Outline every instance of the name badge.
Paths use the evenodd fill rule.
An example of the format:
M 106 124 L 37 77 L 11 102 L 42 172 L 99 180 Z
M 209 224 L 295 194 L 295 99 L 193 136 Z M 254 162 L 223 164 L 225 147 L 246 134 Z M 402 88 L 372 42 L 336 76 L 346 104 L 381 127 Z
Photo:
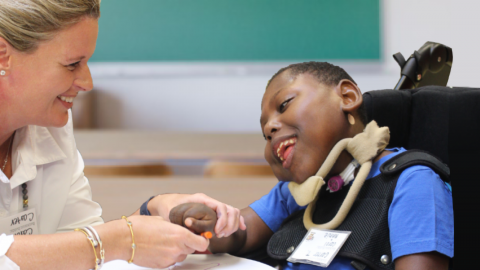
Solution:
M 27 235 L 38 234 L 38 230 L 37 223 L 35 208 L 29 208 L 28 210 L 17 213 L 4 218 L 0 218 L 0 233 L 4 233 L 8 235 Z
M 294 263 L 301 263 L 310 264 L 323 267 L 328 267 L 331 262 L 345 242 L 349 236 L 351 232 L 349 231 L 321 230 L 317 229 L 310 229 L 292 254 L 287 260 Z

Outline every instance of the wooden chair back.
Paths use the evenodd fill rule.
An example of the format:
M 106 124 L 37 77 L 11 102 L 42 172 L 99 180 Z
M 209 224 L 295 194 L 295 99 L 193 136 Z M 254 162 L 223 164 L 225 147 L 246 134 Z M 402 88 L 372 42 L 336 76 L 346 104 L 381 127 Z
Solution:
M 265 164 L 249 163 L 243 162 L 221 161 L 211 161 L 206 167 L 204 172 L 204 176 L 213 177 L 231 177 L 254 176 L 266 176 L 270 177 L 274 176 L 274 175 L 269 165 Z
M 89 165 L 85 166 L 84 172 L 87 177 L 90 176 L 167 176 L 173 174 L 172 170 L 169 166 L 162 164 L 150 164 L 148 165 Z

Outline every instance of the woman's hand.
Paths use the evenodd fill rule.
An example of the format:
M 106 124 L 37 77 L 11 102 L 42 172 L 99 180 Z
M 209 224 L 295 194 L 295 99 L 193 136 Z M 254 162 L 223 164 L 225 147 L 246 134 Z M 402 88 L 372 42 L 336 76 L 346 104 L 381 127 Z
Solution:
M 196 251 L 205 251 L 209 244 L 209 240 L 202 237 L 191 232 L 187 229 L 169 222 L 158 216 L 143 216 L 135 215 L 127 218 L 132 224 L 136 247 L 133 263 L 140 266 L 155 268 L 164 268 L 181 261 L 185 260 L 186 256 Z M 115 228 L 104 228 L 107 226 L 101 225 L 96 228 L 105 245 L 116 245 L 114 246 L 105 246 L 105 253 L 107 260 L 122 258 L 124 260 L 130 260 L 132 253 L 132 240 L 130 230 L 125 220 L 115 220 Z M 110 235 L 112 229 L 117 229 L 118 232 L 115 240 L 104 239 L 104 236 Z M 116 250 L 120 253 L 115 254 L 112 250 Z M 111 230 L 107 233 L 105 230 Z M 111 221 L 105 225 L 112 223 Z M 112 257 L 108 258 L 110 254 Z
M 245 230 L 246 226 L 243 218 L 240 214 L 240 210 L 229 205 L 224 204 L 205 195 L 205 194 L 198 193 L 196 194 L 167 194 L 159 195 L 152 199 L 148 204 L 148 209 L 152 215 L 158 215 L 169 221 L 169 216 L 171 209 L 181 204 L 188 203 L 200 203 L 209 207 L 215 211 L 218 219 L 215 228 L 214 232 L 218 238 L 226 237 L 237 231 L 238 229 Z
M 217 221 L 217 217 L 216 212 L 207 206 L 203 204 L 197 203 L 185 203 L 187 204 L 182 204 L 175 207 L 170 211 L 169 217 L 171 222 L 178 225 L 183 226 L 189 229 L 198 234 L 205 232 L 214 232 L 215 225 Z
M 66 232 L 66 233 L 43 235 L 16 235 L 12 244 L 6 253 L 7 257 L 18 265 L 22 270 L 37 269 L 49 269 L 53 270 L 68 269 L 78 270 L 85 269 L 91 269 L 95 267 L 95 256 L 92 250 L 91 242 L 80 232 Z M 135 215 L 127 218 L 132 224 L 136 247 L 133 260 L 134 264 L 151 268 L 165 268 L 177 262 L 183 261 L 187 255 L 197 251 L 205 251 L 209 245 L 209 240 L 201 236 L 195 235 L 187 229 L 169 222 L 158 216 L 143 216 Z M 132 238 L 130 230 L 125 220 L 120 219 L 101 224 L 94 227 L 101 239 L 105 254 L 105 262 L 116 260 L 130 261 L 132 254 Z M 95 252 L 99 256 L 100 249 Z

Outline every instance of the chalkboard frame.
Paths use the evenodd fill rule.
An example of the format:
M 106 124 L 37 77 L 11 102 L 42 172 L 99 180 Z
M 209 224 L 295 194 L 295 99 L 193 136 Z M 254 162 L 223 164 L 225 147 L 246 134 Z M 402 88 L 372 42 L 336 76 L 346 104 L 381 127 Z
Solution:
M 98 62 L 217 61 L 271 61 L 327 59 L 340 60 L 381 60 L 380 33 L 380 0 L 199 0 L 102 0 L 99 24 L 100 29 L 96 52 L 90 61 Z

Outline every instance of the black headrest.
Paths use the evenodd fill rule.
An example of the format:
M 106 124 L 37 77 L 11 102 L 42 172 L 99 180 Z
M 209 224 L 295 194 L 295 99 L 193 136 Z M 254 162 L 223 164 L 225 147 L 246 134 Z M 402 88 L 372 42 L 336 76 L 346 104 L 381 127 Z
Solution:
M 391 135 L 389 147 L 397 147 L 401 146 L 405 147 L 408 143 L 408 136 L 410 128 L 411 102 L 411 94 L 409 91 L 389 90 L 379 90 L 364 93 L 363 95 L 368 121 L 375 120 L 380 127 L 385 126 L 389 127 Z
M 421 149 L 429 152 L 438 157 L 445 163 L 449 163 L 448 148 L 449 118 L 449 106 L 451 101 L 450 97 L 453 90 L 460 94 L 459 90 L 445 87 L 433 86 L 428 86 L 415 89 L 405 90 L 381 90 L 368 92 L 363 95 L 367 114 L 368 121 L 375 120 L 381 126 L 388 126 L 390 130 L 391 136 L 389 147 L 397 147 L 401 146 L 410 149 Z

